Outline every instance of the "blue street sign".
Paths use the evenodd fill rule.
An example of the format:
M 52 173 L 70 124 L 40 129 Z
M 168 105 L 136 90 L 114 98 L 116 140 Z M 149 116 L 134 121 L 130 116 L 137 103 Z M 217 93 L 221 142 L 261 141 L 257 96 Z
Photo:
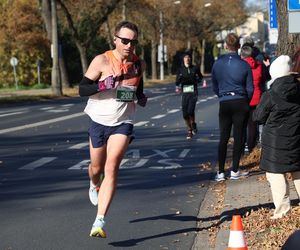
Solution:
M 291 11 L 296 10 L 300 10 L 300 0 L 288 0 L 288 10 Z
M 277 21 L 276 4 L 276 0 L 269 0 L 269 24 L 271 29 L 274 28 L 278 28 Z

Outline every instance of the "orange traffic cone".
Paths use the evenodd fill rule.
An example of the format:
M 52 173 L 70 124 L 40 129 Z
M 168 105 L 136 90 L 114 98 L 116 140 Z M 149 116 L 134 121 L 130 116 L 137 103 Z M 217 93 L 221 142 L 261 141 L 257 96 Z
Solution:
M 244 235 L 242 222 L 241 217 L 240 215 L 234 215 L 232 219 L 232 223 L 230 229 L 230 233 L 228 246 L 228 250 L 248 250 Z
M 205 79 L 204 78 L 202 87 L 207 87 L 207 83 Z

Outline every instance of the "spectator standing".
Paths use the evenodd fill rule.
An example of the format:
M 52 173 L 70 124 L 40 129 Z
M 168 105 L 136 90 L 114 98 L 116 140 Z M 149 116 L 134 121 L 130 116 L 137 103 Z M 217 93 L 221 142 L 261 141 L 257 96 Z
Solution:
M 218 158 L 219 170 L 215 178 L 216 181 L 221 181 L 225 180 L 225 173 L 224 169 L 227 152 L 227 146 L 230 136 L 232 127 L 233 125 L 233 134 L 234 140 L 232 162 L 232 169 L 230 172 L 230 178 L 235 180 L 240 178 L 241 175 L 246 175 L 249 173 L 241 173 L 239 170 L 239 162 L 244 146 L 244 134 L 249 112 L 249 102 L 253 93 L 253 80 L 251 68 L 248 63 L 241 59 L 237 52 L 240 47 L 239 38 L 235 33 L 229 33 L 225 39 L 225 47 L 228 51 L 228 53 L 219 57 L 219 58 L 214 64 L 212 70 L 212 75 L 213 91 L 219 98 L 219 119 L 220 139 L 218 149 Z
M 261 100 L 253 114 L 253 119 L 258 122 L 264 125 L 262 136 L 262 152 L 260 164 L 260 168 L 265 171 L 267 179 L 270 184 L 272 196 L 275 208 L 272 219 L 280 218 L 287 214 L 291 208 L 289 196 L 289 188 L 286 173 L 290 172 L 299 197 L 300 194 L 300 83 L 297 79 L 297 75 L 290 73 L 291 61 L 289 56 L 282 55 L 274 60 L 270 67 L 270 72 L 273 82 L 271 88 L 263 94 Z
M 252 56 L 253 52 L 253 50 L 250 46 L 244 45 L 241 49 L 241 58 L 247 62 L 250 66 L 252 71 L 253 81 L 253 86 L 254 88 L 253 95 L 250 102 L 250 109 L 248 121 L 247 126 L 247 133 L 246 140 L 247 144 L 245 147 L 245 151 L 247 151 L 251 152 L 253 149 L 255 147 L 258 135 L 258 126 L 257 122 L 253 121 L 252 116 L 254 111 L 260 100 L 262 94 L 263 76 L 263 71 L 262 64 L 258 61 Z

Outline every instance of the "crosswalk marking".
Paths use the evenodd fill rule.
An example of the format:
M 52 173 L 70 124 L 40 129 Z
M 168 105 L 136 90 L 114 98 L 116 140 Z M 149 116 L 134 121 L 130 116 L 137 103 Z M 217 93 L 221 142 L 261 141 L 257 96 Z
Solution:
M 90 162 L 90 160 L 84 160 L 76 164 L 69 168 L 67 169 L 72 170 L 78 170 L 87 169 Z
M 44 158 L 40 158 L 40 159 L 25 165 L 26 166 L 24 166 L 18 169 L 25 170 L 34 170 L 34 169 L 42 166 L 56 159 L 58 157 L 42 157 Z

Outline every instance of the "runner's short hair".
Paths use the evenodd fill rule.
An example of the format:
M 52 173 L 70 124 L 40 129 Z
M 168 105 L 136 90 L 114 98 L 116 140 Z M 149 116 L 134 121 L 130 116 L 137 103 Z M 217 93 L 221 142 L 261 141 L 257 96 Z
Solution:
M 123 21 L 119 23 L 118 23 L 115 29 L 115 35 L 118 35 L 119 31 L 123 28 L 127 28 L 135 32 L 138 37 L 138 33 L 139 33 L 137 25 L 134 24 L 134 23 L 127 21 Z
M 240 40 L 238 35 L 234 33 L 230 33 L 226 36 L 225 41 L 225 42 L 227 46 L 230 50 L 235 50 L 239 48 L 240 44 Z

